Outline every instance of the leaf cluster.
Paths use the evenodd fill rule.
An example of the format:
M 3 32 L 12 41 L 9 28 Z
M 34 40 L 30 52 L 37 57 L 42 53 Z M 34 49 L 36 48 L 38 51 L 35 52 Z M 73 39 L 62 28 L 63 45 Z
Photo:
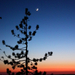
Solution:
M 3 18 L 1 17 L 0 17 L 1 20 Z

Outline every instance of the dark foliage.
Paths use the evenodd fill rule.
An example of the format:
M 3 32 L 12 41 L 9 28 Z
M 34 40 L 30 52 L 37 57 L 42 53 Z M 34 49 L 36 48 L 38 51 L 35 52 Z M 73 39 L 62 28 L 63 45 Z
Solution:
M 3 18 L 1 17 L 0 17 L 1 20 Z
M 26 7 L 25 12 L 26 16 L 24 16 L 24 17 L 20 23 L 18 27 L 18 25 L 16 26 L 15 26 L 17 30 L 19 30 L 21 33 L 22 35 L 23 33 L 24 37 L 20 37 L 20 34 L 17 34 L 17 36 L 14 32 L 14 30 L 11 30 L 12 35 L 13 35 L 19 38 L 18 42 L 17 40 L 18 45 L 16 45 L 13 47 L 9 45 L 6 45 L 5 40 L 2 40 L 3 45 L 5 45 L 5 46 L 10 48 L 12 51 L 19 50 L 20 50 L 20 53 L 18 53 L 12 52 L 12 56 L 10 55 L 7 56 L 4 50 L 4 52 L 3 52 L 7 58 L 8 58 L 12 61 L 6 60 L 5 60 L 3 56 L 1 58 L 4 63 L 4 64 L 11 65 L 13 70 L 14 69 L 17 68 L 15 67 L 22 68 L 20 72 L 17 72 L 16 75 L 24 75 L 28 75 L 28 73 L 30 73 L 34 75 L 42 75 L 46 75 L 46 72 L 45 72 L 42 74 L 42 72 L 38 72 L 37 68 L 38 62 L 42 62 L 42 61 L 47 59 L 48 56 L 52 56 L 53 52 L 51 52 L 45 53 L 44 57 L 43 58 L 35 59 L 37 58 L 30 59 L 28 56 L 28 52 L 29 52 L 27 48 L 28 48 L 28 41 L 31 41 L 33 36 L 35 36 L 36 32 L 39 28 L 39 25 L 36 25 L 36 30 L 32 32 L 30 31 L 29 31 L 28 35 L 27 33 L 27 29 L 29 29 L 30 30 L 31 28 L 30 24 L 28 27 L 27 22 L 29 18 L 27 17 L 31 15 L 31 14 Z M 10 75 L 15 75 L 14 73 L 12 73 L 7 67 L 7 74 Z M 23 46 L 25 47 L 19 48 L 19 44 L 25 45 Z M 32 72 L 30 72 L 30 70 L 35 70 Z M 14 58 L 12 58 L 13 55 Z M 23 59 L 23 60 L 19 60 L 21 59 Z M 25 59 L 22 58 L 27 58 Z M 30 63 L 30 67 L 29 65 Z

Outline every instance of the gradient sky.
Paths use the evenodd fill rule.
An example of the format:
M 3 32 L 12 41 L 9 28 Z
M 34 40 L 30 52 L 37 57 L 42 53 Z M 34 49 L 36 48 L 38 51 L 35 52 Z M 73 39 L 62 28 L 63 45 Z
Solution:
M 29 53 L 29 57 L 34 58 L 34 57 L 39 58 L 43 57 L 45 53 L 50 52 L 48 51 L 53 51 L 53 56 L 47 57 L 49 58 L 45 61 L 41 62 L 38 63 L 38 70 L 45 71 L 75 71 L 75 0 L 0 0 L 0 17 L 1 15 L 2 19 L 0 19 L 0 48 L 8 54 L 12 54 L 11 50 L 10 49 L 5 47 L 2 43 L 2 40 L 5 40 L 7 45 L 15 46 L 17 44 L 18 38 L 13 36 L 11 33 L 11 31 L 13 28 L 16 34 L 19 33 L 16 29 L 15 26 L 20 24 L 20 22 L 25 15 L 25 8 L 28 8 L 31 13 L 31 16 L 29 18 L 28 24 L 32 26 L 32 29 L 30 30 L 34 31 L 37 24 L 39 24 L 39 29 L 36 34 L 32 39 L 33 40 L 29 42 L 28 47 Z M 11 68 L 11 66 L 5 65 L 0 60 L 0 72 L 6 71 L 6 68 L 9 67 Z M 0 50 L 0 58 L 3 54 L 4 57 L 4 55 Z M 36 11 L 36 8 L 39 8 L 39 11 Z

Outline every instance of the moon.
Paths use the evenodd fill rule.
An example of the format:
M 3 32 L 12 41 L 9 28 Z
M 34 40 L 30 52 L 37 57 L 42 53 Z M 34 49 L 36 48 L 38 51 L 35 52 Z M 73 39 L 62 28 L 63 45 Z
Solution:
M 40 9 L 38 8 L 35 10 L 38 11 Z

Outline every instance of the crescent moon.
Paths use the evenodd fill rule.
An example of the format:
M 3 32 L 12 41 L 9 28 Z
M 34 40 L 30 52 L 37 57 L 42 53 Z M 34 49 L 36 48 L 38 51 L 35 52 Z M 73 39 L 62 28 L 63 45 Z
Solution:
M 38 8 L 35 10 L 38 11 L 40 9 Z

